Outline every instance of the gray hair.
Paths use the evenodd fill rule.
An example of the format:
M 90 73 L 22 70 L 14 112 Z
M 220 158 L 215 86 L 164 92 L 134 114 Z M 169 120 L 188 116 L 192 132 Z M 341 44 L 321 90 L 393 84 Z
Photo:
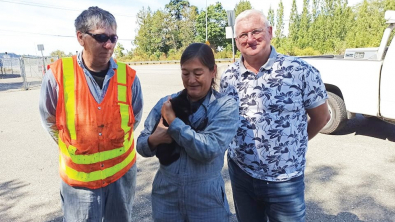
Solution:
M 267 19 L 265 15 L 262 11 L 254 9 L 250 9 L 242 12 L 236 17 L 235 21 L 235 25 L 234 30 L 235 34 L 238 34 L 236 33 L 238 22 L 239 22 L 248 18 L 253 17 L 251 16 L 256 16 L 260 17 L 261 21 L 266 25 L 266 28 L 270 27 L 269 21 Z
M 104 28 L 111 27 L 116 30 L 117 26 L 115 18 L 111 13 L 96 6 L 92 7 L 90 7 L 86 10 L 84 10 L 75 20 L 75 24 L 76 31 L 79 31 L 83 33 L 100 28 Z

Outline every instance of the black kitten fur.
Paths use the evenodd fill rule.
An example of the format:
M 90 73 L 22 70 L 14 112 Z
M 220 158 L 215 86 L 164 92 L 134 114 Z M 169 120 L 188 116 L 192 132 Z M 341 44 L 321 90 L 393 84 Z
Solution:
M 177 118 L 181 119 L 185 124 L 190 125 L 188 118 L 191 113 L 190 104 L 187 98 L 187 92 L 185 89 L 176 97 L 171 99 L 170 101 L 173 109 Z M 159 162 L 163 165 L 168 165 L 172 163 L 177 160 L 180 156 L 180 153 L 175 150 L 176 143 L 173 139 L 172 143 L 168 144 L 159 144 L 156 149 L 156 156 L 159 160 Z M 163 124 L 168 127 L 169 126 L 165 119 L 163 119 Z M 160 120 L 156 124 L 152 132 L 153 133 L 157 127 L 158 124 Z

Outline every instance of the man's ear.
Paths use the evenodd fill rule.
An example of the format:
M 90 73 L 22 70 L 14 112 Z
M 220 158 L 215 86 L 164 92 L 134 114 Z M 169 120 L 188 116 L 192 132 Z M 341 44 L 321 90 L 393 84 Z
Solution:
M 85 42 L 84 41 L 84 33 L 83 33 L 79 31 L 76 32 L 77 39 L 80 45 L 83 46 L 84 46 Z
M 269 26 L 268 29 L 268 34 L 270 35 L 270 39 L 271 41 L 273 36 L 272 33 L 272 26 Z

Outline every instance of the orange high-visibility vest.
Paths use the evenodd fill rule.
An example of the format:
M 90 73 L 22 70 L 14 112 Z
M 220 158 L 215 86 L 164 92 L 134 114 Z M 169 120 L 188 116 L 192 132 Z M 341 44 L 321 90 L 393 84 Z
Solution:
M 136 160 L 136 153 L 134 147 L 134 140 L 133 127 L 135 120 L 131 104 L 132 96 L 131 89 L 135 76 L 135 71 L 125 64 L 119 63 L 114 75 L 111 79 L 105 96 L 99 105 L 92 95 L 86 81 L 83 69 L 78 65 L 76 56 L 69 58 L 63 58 L 58 60 L 50 66 L 59 87 L 58 100 L 56 111 L 56 125 L 59 132 L 59 169 L 61 178 L 69 185 L 94 189 L 104 187 L 122 177 L 134 164 Z

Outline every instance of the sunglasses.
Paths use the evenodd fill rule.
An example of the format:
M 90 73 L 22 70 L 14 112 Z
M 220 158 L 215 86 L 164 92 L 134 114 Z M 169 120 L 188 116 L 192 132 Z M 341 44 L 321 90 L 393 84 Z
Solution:
M 94 38 L 97 42 L 101 43 L 105 43 L 106 42 L 110 39 L 111 43 L 116 43 L 118 39 L 118 36 L 117 35 L 113 35 L 109 36 L 106 34 L 94 34 L 87 32 L 85 33 L 87 34 Z

